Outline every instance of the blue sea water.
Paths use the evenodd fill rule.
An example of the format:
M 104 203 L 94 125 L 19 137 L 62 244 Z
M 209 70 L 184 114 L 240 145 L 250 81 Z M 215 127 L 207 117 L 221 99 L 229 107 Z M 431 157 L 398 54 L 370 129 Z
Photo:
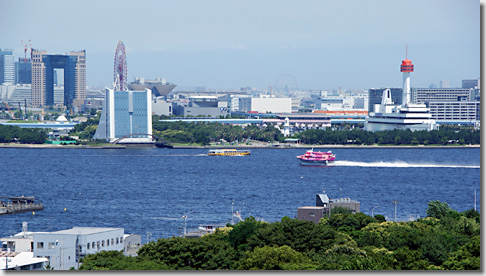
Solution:
M 207 149 L 169 149 L 147 148 L 107 149 L 25 149 L 1 148 L 0 196 L 33 196 L 44 204 L 44 210 L 39 211 L 0 216 L 0 236 L 7 236 L 20 232 L 23 220 L 29 222 L 29 231 L 56 231 L 79 226 L 102 227 L 123 227 L 126 233 L 142 234 L 142 241 L 146 242 L 146 233 L 151 233 L 151 240 L 164 237 L 179 236 L 183 224 L 182 215 L 192 210 L 187 219 L 187 229 L 196 228 L 200 224 L 225 224 L 231 218 L 232 202 L 234 210 L 240 212 L 243 217 L 252 216 L 270 222 L 279 221 L 283 216 L 296 217 L 298 207 L 315 205 L 315 196 L 324 190 L 332 198 L 348 197 L 360 201 L 362 213 L 371 214 L 371 209 L 376 206 L 373 214 L 382 214 L 390 220 L 394 219 L 395 208 L 392 201 L 398 199 L 397 212 L 398 221 L 426 216 L 427 203 L 432 200 L 446 201 L 453 209 L 460 211 L 474 208 L 476 191 L 476 207 L 480 210 L 480 148 L 451 149 L 425 148 L 403 149 L 392 148 L 332 149 L 337 161 L 331 166 L 300 166 L 296 156 L 304 153 L 306 149 L 251 149 L 251 156 L 233 157 L 221 157 L 207 156 Z

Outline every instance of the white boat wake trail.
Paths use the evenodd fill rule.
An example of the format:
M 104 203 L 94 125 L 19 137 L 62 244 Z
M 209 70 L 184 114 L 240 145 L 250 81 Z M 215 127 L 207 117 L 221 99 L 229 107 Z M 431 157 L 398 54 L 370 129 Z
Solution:
M 394 167 L 398 168 L 417 167 L 422 167 L 427 168 L 425 167 L 436 168 L 475 168 L 479 169 L 481 166 L 469 165 L 458 165 L 436 164 L 430 164 L 408 163 L 403 161 L 389 162 L 382 162 L 384 161 L 376 162 L 363 162 L 347 161 L 343 160 L 341 161 L 335 161 L 331 164 L 328 164 L 328 166 L 337 166 L 360 167 Z

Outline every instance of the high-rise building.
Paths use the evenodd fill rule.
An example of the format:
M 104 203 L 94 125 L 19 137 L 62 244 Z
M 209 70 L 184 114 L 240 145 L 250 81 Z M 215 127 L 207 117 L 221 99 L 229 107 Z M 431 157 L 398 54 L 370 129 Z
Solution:
M 440 83 L 440 88 L 450 88 L 449 81 L 447 80 L 441 80 Z
M 121 143 L 152 143 L 152 92 L 148 88 L 144 91 L 116 91 L 106 88 L 105 99 L 102 113 L 98 127 L 93 138 L 106 140 L 110 142 L 115 142 L 118 138 L 127 137 L 121 141 Z
M 30 59 L 20 58 L 19 58 L 18 62 L 15 62 L 15 84 L 31 84 L 32 78 L 32 68 Z
M 54 79 L 55 69 L 64 69 L 64 101 L 63 105 L 69 108 L 72 106 L 74 100 L 86 100 L 86 54 L 84 50 L 76 52 L 72 52 L 68 55 L 50 55 L 46 53 L 48 52 L 32 49 L 32 105 L 37 106 L 54 105 Z
M 457 101 L 472 100 L 472 93 L 471 89 L 459 88 L 412 88 L 412 102 L 417 103 L 424 103 L 428 104 L 430 102 L 438 102 Z
M 3 50 L 3 52 L 0 48 L 0 85 L 4 83 L 9 84 L 14 84 L 15 82 L 15 65 L 13 53 L 13 50 L 7 49 Z
M 377 89 L 373 88 L 368 90 L 369 95 L 368 102 L 368 111 L 370 112 L 374 112 L 374 108 L 376 104 L 381 104 L 383 92 L 388 88 L 382 88 Z M 402 103 L 402 88 L 389 88 L 391 92 L 391 98 L 394 104 L 399 105 L 403 104 Z
M 479 78 L 477 79 L 468 79 L 462 80 L 462 88 L 468 89 L 471 88 L 476 89 L 480 89 L 480 80 Z

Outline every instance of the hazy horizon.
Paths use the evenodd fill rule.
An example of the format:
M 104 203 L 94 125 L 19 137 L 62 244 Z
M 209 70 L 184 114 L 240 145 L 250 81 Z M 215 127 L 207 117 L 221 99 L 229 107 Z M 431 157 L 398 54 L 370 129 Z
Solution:
M 14 49 L 15 60 L 25 55 L 21 41 L 31 40 L 32 48 L 45 50 L 52 55 L 86 49 L 87 65 L 87 85 L 92 86 L 111 86 L 113 79 L 113 63 L 115 48 L 120 39 L 127 49 L 128 79 L 143 77 L 147 79 L 164 78 L 180 87 L 203 86 L 209 89 L 238 89 L 242 87 L 254 87 L 261 90 L 276 86 L 279 76 L 286 74 L 294 76 L 298 89 L 365 89 L 381 87 L 402 87 L 400 64 L 405 57 L 405 48 L 408 44 L 408 57 L 416 67 L 410 78 L 412 87 L 427 87 L 431 84 L 439 85 L 441 80 L 449 81 L 450 87 L 460 87 L 463 79 L 480 78 L 480 1 L 466 0 L 393 1 L 385 0 L 359 1 L 355 0 L 335 1 L 210 1 L 91 1 L 7 1 L 0 1 L 0 16 L 1 49 Z

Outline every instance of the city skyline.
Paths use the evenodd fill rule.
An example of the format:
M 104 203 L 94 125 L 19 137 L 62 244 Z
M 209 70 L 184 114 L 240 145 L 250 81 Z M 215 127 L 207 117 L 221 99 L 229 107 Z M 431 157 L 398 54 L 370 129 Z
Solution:
M 298 89 L 364 89 L 384 87 L 401 87 L 400 63 L 406 56 L 405 49 L 408 44 L 408 58 L 416 65 L 411 80 L 412 87 L 427 87 L 432 83 L 438 86 L 441 80 L 449 81 L 450 87 L 460 87 L 463 79 L 480 78 L 480 7 L 478 2 L 470 0 L 426 1 L 308 1 L 251 1 L 239 2 L 217 1 L 138 1 L 85 1 L 81 6 L 73 2 L 53 1 L 7 1 L 0 2 L 0 30 L 2 37 L 1 49 L 14 49 L 15 59 L 23 57 L 24 51 L 21 41 L 31 40 L 32 48 L 45 50 L 50 54 L 59 54 L 86 49 L 87 85 L 111 87 L 113 79 L 113 61 L 116 45 L 121 39 L 127 48 L 128 80 L 138 77 L 149 79 L 163 77 L 180 87 L 203 86 L 212 89 L 238 89 L 242 87 L 254 87 L 260 89 L 276 88 L 279 76 L 286 74 L 294 76 Z

